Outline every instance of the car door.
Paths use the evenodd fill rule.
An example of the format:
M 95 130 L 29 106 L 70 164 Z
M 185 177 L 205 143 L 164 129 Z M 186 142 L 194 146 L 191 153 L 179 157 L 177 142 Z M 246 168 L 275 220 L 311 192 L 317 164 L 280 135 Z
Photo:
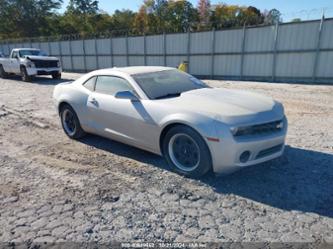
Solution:
M 10 59 L 10 72 L 12 73 L 19 74 L 20 72 L 20 68 L 19 55 L 17 51 L 13 51 L 12 55 Z
M 114 76 L 98 76 L 96 82 L 95 91 L 91 93 L 88 99 L 87 104 L 89 116 L 93 122 L 94 129 L 99 133 L 111 138 L 127 143 L 149 149 L 152 149 L 154 142 L 154 138 L 156 134 L 152 134 L 156 129 L 156 124 L 146 111 L 144 106 L 141 101 L 133 101 L 126 99 L 119 99 L 115 97 L 116 93 L 123 91 L 131 91 L 135 93 L 134 89 L 128 81 L 123 78 Z
M 11 67 L 13 56 L 15 52 L 12 52 L 9 57 L 5 62 L 3 65 L 4 69 L 7 73 L 12 73 L 12 65 Z

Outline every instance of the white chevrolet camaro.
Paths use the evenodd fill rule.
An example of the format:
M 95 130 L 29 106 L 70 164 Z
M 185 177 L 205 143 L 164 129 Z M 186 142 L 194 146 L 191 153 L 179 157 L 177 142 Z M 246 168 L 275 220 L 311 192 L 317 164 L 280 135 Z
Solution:
M 64 131 L 71 138 L 77 139 L 88 133 L 92 133 L 115 140 L 164 156 L 173 170 L 181 174 L 193 177 L 199 177 L 211 170 L 217 173 L 229 172 L 244 167 L 264 162 L 281 156 L 283 152 L 287 130 L 287 122 L 282 104 L 270 98 L 255 93 L 236 90 L 218 89 L 209 87 L 201 81 L 190 75 L 173 68 L 161 67 L 127 67 L 98 70 L 87 74 L 72 83 L 63 83 L 56 86 L 53 95 Z

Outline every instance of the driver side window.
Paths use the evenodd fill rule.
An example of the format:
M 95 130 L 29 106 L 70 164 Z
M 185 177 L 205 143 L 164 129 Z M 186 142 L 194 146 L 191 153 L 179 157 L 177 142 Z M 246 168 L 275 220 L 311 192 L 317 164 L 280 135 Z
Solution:
M 14 51 L 12 54 L 12 58 L 15 58 L 13 59 L 18 58 L 18 52 Z
M 98 76 L 97 80 L 96 81 L 95 92 L 106 94 L 114 96 L 119 92 L 124 91 L 134 91 L 133 87 L 125 80 L 121 78 L 113 76 Z

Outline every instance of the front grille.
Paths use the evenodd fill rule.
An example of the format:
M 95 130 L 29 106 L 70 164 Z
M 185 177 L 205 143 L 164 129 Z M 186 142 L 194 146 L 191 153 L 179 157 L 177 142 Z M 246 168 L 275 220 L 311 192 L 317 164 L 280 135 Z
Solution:
M 278 132 L 282 130 L 283 128 L 283 120 L 278 120 L 280 121 L 276 121 L 268 123 L 250 126 L 244 127 L 239 127 L 234 135 L 236 137 L 254 135 L 266 135 Z
M 54 61 L 40 60 L 32 60 L 32 61 L 35 65 L 36 68 L 54 68 L 58 66 L 58 61 Z
M 256 159 L 259 159 L 276 153 L 281 151 L 283 147 L 283 144 L 282 144 L 275 146 L 261 151 L 257 154 Z

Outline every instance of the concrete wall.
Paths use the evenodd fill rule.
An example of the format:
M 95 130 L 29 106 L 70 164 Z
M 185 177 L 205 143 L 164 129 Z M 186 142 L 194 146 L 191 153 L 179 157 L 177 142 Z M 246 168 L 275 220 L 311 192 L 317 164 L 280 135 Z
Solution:
M 217 78 L 250 80 L 281 81 L 328 82 L 333 81 L 333 19 L 327 19 L 306 22 L 282 24 L 274 26 L 252 27 L 236 29 L 191 33 L 171 34 L 135 37 L 125 37 L 100 39 L 22 43 L 1 43 L 0 48 L 7 56 L 11 49 L 17 47 L 29 47 L 40 48 L 46 51 L 51 55 L 60 57 L 65 71 L 89 71 L 102 68 L 143 65 L 158 65 L 175 67 L 183 60 L 189 60 L 189 73 L 206 78 Z

